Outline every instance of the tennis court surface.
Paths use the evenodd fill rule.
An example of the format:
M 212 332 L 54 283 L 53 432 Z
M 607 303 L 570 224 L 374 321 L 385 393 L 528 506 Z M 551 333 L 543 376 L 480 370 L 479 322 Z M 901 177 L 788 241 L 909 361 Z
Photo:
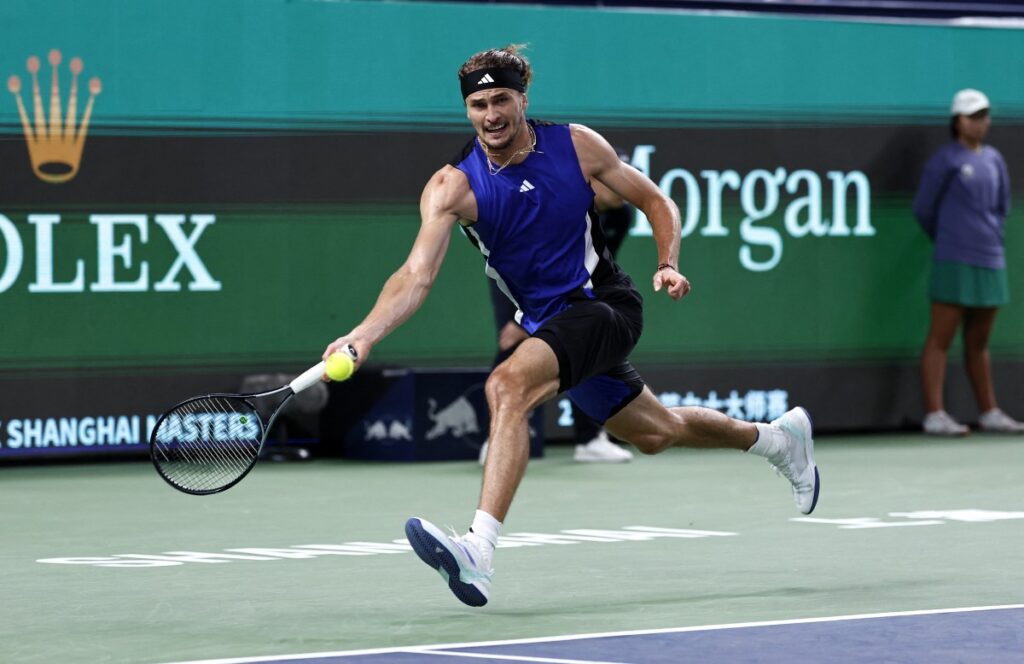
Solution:
M 335 460 L 260 464 L 240 485 L 221 495 L 194 498 L 171 490 L 145 462 L 0 468 L 3 537 L 0 541 L 0 662 L 136 662 L 257 661 L 354 662 L 1024 662 L 1024 437 L 973 436 L 951 441 L 905 436 L 822 437 L 817 444 L 823 484 L 821 502 L 813 515 L 804 518 L 792 507 L 787 485 L 760 459 L 733 452 L 676 451 L 615 466 L 573 464 L 568 448 L 555 446 L 530 466 L 498 550 L 492 600 L 483 610 L 463 606 L 452 597 L 439 577 L 416 559 L 403 540 L 403 521 L 414 514 L 464 531 L 475 505 L 481 471 L 475 463 L 381 464 Z

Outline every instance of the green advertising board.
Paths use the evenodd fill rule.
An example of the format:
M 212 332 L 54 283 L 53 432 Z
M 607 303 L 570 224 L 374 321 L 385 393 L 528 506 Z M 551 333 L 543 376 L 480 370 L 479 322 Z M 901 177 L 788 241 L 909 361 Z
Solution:
M 681 268 L 695 288 L 682 304 L 652 293 L 649 284 L 656 255 L 646 222 L 639 214 L 619 258 L 647 298 L 645 333 L 633 360 L 659 369 L 707 364 L 825 365 L 846 362 L 911 363 L 927 329 L 926 286 L 930 249 L 909 208 L 926 157 L 947 139 L 948 101 L 959 87 L 980 87 L 994 100 L 992 141 L 1008 159 L 1015 193 L 1024 189 L 1024 90 L 1006 72 L 1024 68 L 1024 43 L 1017 29 L 578 8 L 398 2 L 286 2 L 282 0 L 48 3 L 45 18 L 36 3 L 14 0 L 0 6 L 0 69 L 9 90 L 0 110 L 0 387 L 6 397 L 0 423 L 20 418 L 110 413 L 119 396 L 92 394 L 51 405 L 40 377 L 72 381 L 113 373 L 173 380 L 139 412 L 156 412 L 187 374 L 302 368 L 366 315 L 386 278 L 402 263 L 417 231 L 419 190 L 471 137 L 454 74 L 467 56 L 483 48 L 524 42 L 536 72 L 528 109 L 535 118 L 586 123 L 601 131 L 680 205 L 683 221 Z M 373 351 L 376 363 L 485 366 L 494 352 L 494 330 L 481 258 L 468 243 L 456 237 L 424 309 Z M 1001 312 L 992 347 L 998 359 L 1024 358 L 1024 307 L 1015 300 Z M 1006 225 L 1012 291 L 1019 281 L 1013 257 L 1024 254 L 1024 235 L 1014 214 Z

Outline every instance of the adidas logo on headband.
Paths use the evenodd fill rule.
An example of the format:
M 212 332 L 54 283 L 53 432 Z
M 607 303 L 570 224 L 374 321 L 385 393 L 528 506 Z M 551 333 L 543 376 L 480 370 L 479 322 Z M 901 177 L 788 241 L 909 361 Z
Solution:
M 467 72 L 464 76 L 460 76 L 460 85 L 463 99 L 478 91 L 495 88 L 507 88 L 521 92 L 525 92 L 526 88 L 519 73 L 512 69 L 504 68 L 490 67 Z

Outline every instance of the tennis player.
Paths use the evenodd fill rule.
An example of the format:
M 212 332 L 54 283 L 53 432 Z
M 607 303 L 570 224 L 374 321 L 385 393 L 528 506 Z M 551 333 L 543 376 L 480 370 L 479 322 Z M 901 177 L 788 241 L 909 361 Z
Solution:
M 583 463 L 621 463 L 633 460 L 633 453 L 611 441 L 605 430 L 596 424 L 574 403 L 570 401 L 573 435 L 575 445 L 574 460 Z M 633 209 L 623 199 L 596 180 L 591 180 L 591 186 L 594 191 L 594 207 L 596 219 L 605 240 L 605 246 L 613 259 L 626 236 L 633 217 Z M 489 279 L 489 291 L 494 317 L 498 350 L 492 364 L 493 368 L 504 362 L 529 335 L 515 320 L 517 308 L 501 290 L 493 279 Z M 489 443 L 485 440 L 480 450 L 478 458 L 481 466 L 485 464 Z M 626 153 L 617 149 L 618 157 L 628 163 L 629 159 Z
M 426 185 L 420 200 L 421 226 L 407 260 L 386 282 L 373 309 L 359 325 L 326 347 L 324 358 L 345 344 L 352 344 L 364 363 L 375 345 L 419 309 L 438 274 L 456 224 L 485 258 L 485 271 L 517 307 L 517 321 L 530 335 L 505 362 L 494 369 L 485 386 L 490 412 L 490 442 L 478 508 L 466 535 L 449 535 L 417 516 L 406 521 L 406 535 L 419 557 L 439 572 L 458 599 L 474 607 L 486 604 L 490 593 L 493 551 L 529 458 L 527 414 L 541 403 L 563 392 L 609 432 L 649 455 L 674 447 L 732 448 L 764 457 L 790 481 L 797 508 L 806 515 L 814 509 L 819 493 L 819 478 L 813 455 L 812 426 L 807 411 L 796 407 L 770 424 L 742 422 L 710 408 L 664 408 L 627 360 L 643 327 L 642 298 L 628 275 L 612 259 L 600 230 L 590 214 L 594 197 L 590 184 L 595 179 L 644 212 L 651 224 L 658 255 L 651 274 L 652 289 L 678 301 L 690 291 L 690 282 L 677 270 L 681 220 L 676 205 L 646 176 L 621 161 L 606 139 L 585 126 L 549 124 L 526 119 L 532 67 L 514 45 L 473 54 L 458 71 L 462 95 L 475 135 L 456 159 L 436 172 Z

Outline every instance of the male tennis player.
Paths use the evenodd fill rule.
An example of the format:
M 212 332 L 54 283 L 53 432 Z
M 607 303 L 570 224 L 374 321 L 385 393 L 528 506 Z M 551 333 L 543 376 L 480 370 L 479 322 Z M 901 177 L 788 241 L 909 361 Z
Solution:
M 358 326 L 326 347 L 324 358 L 345 344 L 353 344 L 364 363 L 373 346 L 419 309 L 438 274 L 456 223 L 485 257 L 485 269 L 517 307 L 517 320 L 530 335 L 505 362 L 494 369 L 485 386 L 491 417 L 488 453 L 479 505 L 467 535 L 448 535 L 424 519 L 410 518 L 406 524 L 406 535 L 419 557 L 439 572 L 458 599 L 475 607 L 488 602 L 492 573 L 492 556 L 504 520 L 527 465 L 529 449 L 527 413 L 562 391 L 608 431 L 650 455 L 674 446 L 739 449 L 763 456 L 791 482 L 796 505 L 804 515 L 813 511 L 820 491 L 809 416 L 802 408 L 791 410 L 770 424 L 741 422 L 709 408 L 664 408 L 626 359 L 642 333 L 642 300 L 633 283 L 606 251 L 600 228 L 590 215 L 594 194 L 589 183 L 595 179 L 644 212 L 652 225 L 659 258 L 652 277 L 652 287 L 677 301 L 690 291 L 690 282 L 677 270 L 681 220 L 676 205 L 647 177 L 621 161 L 606 139 L 584 126 L 545 124 L 526 119 L 532 68 L 515 45 L 474 54 L 460 67 L 459 78 L 468 116 L 476 135 L 458 158 L 432 175 L 420 198 L 421 226 L 406 262 L 387 280 L 373 309 Z

